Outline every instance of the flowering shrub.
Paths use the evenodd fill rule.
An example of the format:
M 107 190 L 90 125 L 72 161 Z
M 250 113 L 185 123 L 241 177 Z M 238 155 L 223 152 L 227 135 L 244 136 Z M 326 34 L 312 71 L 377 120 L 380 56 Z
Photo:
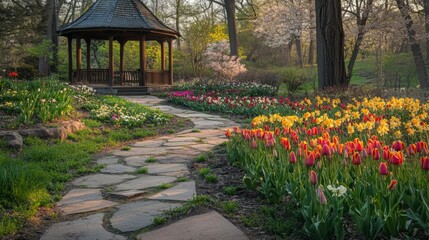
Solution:
M 233 80 L 237 75 L 241 73 L 246 72 L 246 69 L 244 65 L 240 63 L 240 59 L 236 56 L 229 56 L 229 43 L 225 40 L 209 44 L 206 50 L 203 55 L 205 59 L 207 66 L 211 69 L 220 77 L 229 80 Z
M 104 122 L 110 122 L 113 124 L 131 128 L 140 127 L 146 124 L 160 125 L 167 122 L 170 118 L 170 116 L 158 110 L 154 109 L 138 104 L 129 102 L 118 97 L 112 96 L 97 96 L 88 101 L 84 102 L 82 106 L 83 109 L 89 110 L 91 118 L 97 120 Z
M 380 237 L 419 236 L 428 234 L 429 224 L 429 159 L 428 138 L 429 104 L 410 98 L 385 100 L 380 98 L 366 99 L 343 105 L 338 99 L 318 98 L 313 102 L 307 99 L 302 104 L 309 107 L 290 115 L 284 116 L 277 114 L 259 116 L 253 119 L 250 129 L 241 129 L 237 127 L 226 132 L 226 136 L 230 138 L 227 148 L 230 160 L 245 170 L 244 183 L 247 187 L 256 189 L 270 201 L 277 202 L 289 195 L 300 204 L 301 213 L 305 221 L 304 229 L 310 237 L 326 239 L 337 238 L 342 240 L 345 236 L 344 218 L 349 218 L 365 238 L 372 239 Z M 319 110 L 316 106 L 325 106 L 326 111 Z

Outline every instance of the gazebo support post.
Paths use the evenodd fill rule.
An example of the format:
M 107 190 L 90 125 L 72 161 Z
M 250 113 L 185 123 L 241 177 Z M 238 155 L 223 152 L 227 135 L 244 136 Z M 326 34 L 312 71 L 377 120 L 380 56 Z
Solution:
M 125 40 L 121 40 L 120 42 L 119 40 L 120 46 L 120 77 L 121 85 L 125 85 L 124 67 L 124 49 L 126 42 Z
M 146 54 L 145 52 L 146 48 L 145 35 L 141 35 L 140 38 L 140 79 L 139 84 L 140 86 L 144 86 L 147 84 L 146 81 L 145 77 L 146 59 Z
M 159 42 L 161 47 L 161 70 L 164 71 L 165 69 L 165 44 L 163 40 Z
M 76 82 L 79 83 L 81 82 L 81 73 L 82 55 L 81 42 L 81 38 L 79 35 L 76 39 Z
M 86 81 L 89 83 L 91 83 L 91 73 L 90 75 L 91 65 L 90 53 L 91 45 L 91 39 L 87 38 L 85 40 L 87 48 L 86 55 L 86 68 L 87 72 L 86 73 Z
M 74 84 L 73 77 L 73 66 L 72 49 L 72 37 L 70 36 L 68 36 L 68 76 L 70 84 Z
M 113 86 L 114 76 L 114 70 L 113 47 L 113 36 L 109 35 L 109 61 L 108 78 L 108 84 L 111 86 Z
M 168 78 L 168 83 L 169 85 L 173 85 L 173 55 L 172 42 L 172 38 L 169 38 L 168 42 L 169 48 L 169 61 Z

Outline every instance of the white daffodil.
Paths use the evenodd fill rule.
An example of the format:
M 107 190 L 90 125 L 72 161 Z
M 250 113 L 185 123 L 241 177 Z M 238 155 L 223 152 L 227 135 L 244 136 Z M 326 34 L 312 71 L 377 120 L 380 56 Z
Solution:
M 329 185 L 328 184 L 327 189 L 332 192 L 333 196 L 340 197 L 346 194 L 347 190 L 347 188 L 342 185 L 338 186 L 340 187 L 336 187 L 333 185 Z

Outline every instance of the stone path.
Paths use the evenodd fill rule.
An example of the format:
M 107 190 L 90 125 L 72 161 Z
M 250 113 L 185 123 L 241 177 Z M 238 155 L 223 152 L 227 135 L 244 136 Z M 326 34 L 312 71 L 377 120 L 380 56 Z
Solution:
M 196 196 L 195 182 L 191 180 L 182 182 L 183 178 L 177 181 L 179 177 L 189 177 L 189 172 L 186 163 L 193 161 L 196 156 L 211 149 L 226 140 L 224 133 L 226 129 L 232 127 L 235 123 L 219 116 L 179 109 L 162 104 L 163 100 L 152 96 L 127 97 L 128 100 L 149 106 L 156 107 L 165 112 L 189 119 L 195 124 L 194 128 L 175 134 L 132 144 L 129 150 L 116 150 L 96 161 L 106 166 L 98 173 L 85 176 L 75 179 L 72 183 L 74 187 L 57 203 L 57 207 L 66 215 L 79 214 L 85 216 L 74 220 L 53 224 L 44 234 L 41 239 L 46 240 L 68 239 L 72 240 L 95 239 L 118 240 L 127 239 L 127 236 L 135 236 L 134 232 L 152 225 L 155 218 L 163 215 L 164 211 L 176 208 Z M 155 239 L 247 239 L 244 233 L 215 211 L 208 213 L 189 217 L 154 231 L 150 231 L 136 236 L 138 240 Z M 138 174 L 139 168 L 141 173 L 147 170 L 147 174 Z

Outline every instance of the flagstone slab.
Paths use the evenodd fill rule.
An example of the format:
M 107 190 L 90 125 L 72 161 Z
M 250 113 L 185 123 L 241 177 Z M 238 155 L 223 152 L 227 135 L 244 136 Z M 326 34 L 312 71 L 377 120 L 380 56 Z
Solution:
M 133 198 L 138 197 L 146 193 L 145 191 L 137 190 L 128 190 L 124 191 L 120 191 L 114 192 L 109 193 L 110 196 L 118 198 L 125 198 L 125 199 L 129 198 Z
M 198 150 L 194 148 L 184 148 L 186 149 L 181 149 L 173 151 L 171 151 L 172 154 L 185 156 L 191 158 L 200 154 L 202 150 Z M 195 146 L 197 145 L 192 145 Z
M 196 137 L 178 136 L 180 137 L 177 137 L 168 139 L 168 142 L 193 142 L 198 141 L 201 139 L 197 137 Z
M 193 156 L 182 155 L 172 154 L 166 154 L 168 155 L 160 156 L 156 158 L 158 163 L 186 163 L 190 161 L 195 157 Z
M 65 215 L 89 212 L 98 210 L 114 206 L 117 203 L 105 200 L 104 201 L 101 193 L 101 189 L 72 189 L 56 204 L 60 211 Z
M 189 217 L 167 226 L 159 229 L 138 235 L 136 240 L 202 240 L 200 239 L 209 240 L 229 239 L 240 240 L 247 240 L 248 238 L 243 232 L 226 219 L 217 212 L 213 211 L 208 213 L 193 216 Z
M 190 173 L 187 169 L 186 171 L 170 172 L 166 172 L 157 174 L 157 175 L 164 176 L 180 177 L 182 177 L 189 176 L 190 174 Z
M 131 145 L 133 147 L 144 147 L 149 148 L 158 147 L 162 145 L 162 144 L 166 142 L 163 140 L 147 140 L 149 141 L 145 141 L 137 142 Z
M 149 163 L 146 163 L 146 160 L 152 156 L 146 155 L 148 156 L 133 156 L 125 158 L 124 161 L 127 165 L 136 167 L 140 167 L 145 165 Z
M 103 157 L 97 160 L 97 163 L 100 164 L 114 164 L 118 163 L 119 159 L 118 157 L 114 156 L 107 156 Z
M 116 175 L 106 174 L 93 174 L 87 176 L 81 177 L 73 181 L 72 184 L 78 186 L 84 186 L 92 188 L 94 188 L 111 185 L 120 183 L 121 182 L 131 179 L 136 178 L 136 176 L 127 174 Z
M 112 165 L 108 165 L 100 171 L 103 173 L 110 173 L 114 174 L 123 173 L 132 173 L 136 171 L 136 168 L 135 168 L 121 164 L 110 164 Z
M 149 174 L 155 174 L 171 172 L 181 172 L 188 171 L 188 169 L 186 165 L 182 164 L 154 164 L 146 166 Z
M 108 232 L 102 227 L 104 214 L 100 213 L 92 215 L 72 221 L 65 222 L 53 224 L 45 233 L 41 238 L 41 240 L 97 240 L 125 240 L 126 238 L 122 236 Z
M 135 147 L 137 148 L 131 148 L 131 149 L 126 151 L 122 150 L 117 150 L 112 152 L 113 155 L 125 157 L 131 156 L 142 155 L 159 155 L 164 154 L 166 153 L 166 149 L 157 147 L 145 148 L 141 148 Z
M 199 144 L 195 145 L 191 145 L 190 147 L 194 149 L 198 150 L 202 152 L 210 151 L 213 147 L 213 145 L 207 144 Z
M 153 223 L 153 219 L 157 216 L 162 215 L 164 211 L 171 210 L 180 206 L 182 204 L 174 203 L 168 203 L 157 201 L 140 201 L 138 202 L 130 203 L 119 206 L 119 210 L 114 214 L 110 220 L 112 227 L 122 232 L 128 232 L 138 230 L 149 226 Z
M 115 191 L 134 190 L 147 189 L 145 188 L 155 187 L 160 185 L 164 183 L 170 183 L 175 181 L 177 177 L 163 176 L 143 176 L 136 179 L 131 180 L 120 184 L 116 186 Z
M 181 142 L 177 141 L 178 142 L 168 142 L 163 144 L 163 146 L 167 147 L 184 146 L 194 145 L 198 143 L 194 141 L 185 141 Z M 175 150 L 174 148 L 173 150 Z
M 182 201 L 187 201 L 193 198 L 196 194 L 195 181 L 190 181 L 188 182 L 182 182 L 171 188 L 163 191 L 152 196 L 148 198 L 150 199 L 155 200 L 161 200 Z

